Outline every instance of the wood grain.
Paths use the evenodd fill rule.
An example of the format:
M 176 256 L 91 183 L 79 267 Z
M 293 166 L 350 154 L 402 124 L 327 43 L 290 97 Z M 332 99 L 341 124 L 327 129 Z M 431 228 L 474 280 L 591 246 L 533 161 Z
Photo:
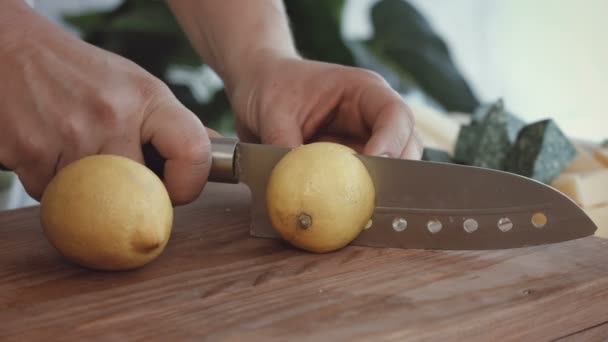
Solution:
M 103 340 L 259 340 L 404 341 L 455 340 L 546 341 L 579 336 L 599 339 L 608 337 L 608 241 L 592 237 L 554 245 L 498 251 L 458 251 L 450 252 L 349 247 L 334 253 L 316 255 L 297 250 L 277 240 L 252 238 L 248 234 L 248 196 L 245 188 L 239 185 L 220 185 L 210 184 L 197 202 L 177 209 L 173 235 L 165 252 L 154 262 L 137 271 L 113 273 L 90 271 L 65 262 L 45 239 L 38 221 L 38 207 L 0 213 L 0 341 L 46 340 Z
M 556 342 L 567 342 L 590 341 L 606 341 L 608 334 L 608 320 L 607 322 L 601 323 L 597 325 L 558 339 L 554 340 Z

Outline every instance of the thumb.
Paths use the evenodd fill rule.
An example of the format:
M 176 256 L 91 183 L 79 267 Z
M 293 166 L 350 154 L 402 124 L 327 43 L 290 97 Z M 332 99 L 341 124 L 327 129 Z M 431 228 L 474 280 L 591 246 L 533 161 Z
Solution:
M 261 143 L 266 144 L 294 148 L 303 144 L 303 138 L 300 126 L 293 120 L 287 119 L 272 121 L 261 125 Z
M 165 161 L 163 171 L 165 184 L 174 205 L 179 205 L 189 203 L 198 197 L 206 184 L 209 175 L 211 163 L 211 147 L 209 137 L 205 128 L 199 119 L 174 97 L 169 96 L 149 107 L 149 111 L 145 113 L 145 117 L 142 127 L 142 143 L 151 143 Z

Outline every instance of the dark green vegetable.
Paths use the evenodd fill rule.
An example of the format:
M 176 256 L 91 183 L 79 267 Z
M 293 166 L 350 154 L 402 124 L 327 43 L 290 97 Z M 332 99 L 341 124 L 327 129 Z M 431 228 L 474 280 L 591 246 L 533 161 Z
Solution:
M 518 133 L 525 123 L 514 115 L 507 112 L 504 107 L 503 102 L 500 100 L 492 104 L 479 107 L 475 112 L 472 123 L 461 128 L 457 140 L 454 159 L 459 162 L 469 165 L 501 170 L 504 169 L 506 157 L 517 138 Z
M 454 160 L 458 163 L 469 165 L 473 165 L 477 149 L 476 147 L 478 140 L 482 133 L 482 129 L 475 125 L 466 125 L 461 127 L 457 139 L 454 152 Z
M 423 151 L 423 154 L 421 159 L 425 161 L 439 162 L 448 163 L 453 163 L 452 159 L 449 154 L 448 152 L 442 150 L 426 147 L 425 147 Z
M 471 122 L 475 124 L 482 124 L 485 119 L 489 113 L 497 111 L 501 112 L 505 111 L 504 103 L 502 99 L 499 99 L 493 102 L 482 104 L 475 109 L 472 114 Z
M 291 29 L 299 52 L 307 58 L 352 66 L 355 65 L 355 60 L 351 52 L 345 43 L 341 35 L 342 10 L 344 6 L 345 0 L 327 0 L 321 1 L 299 0 L 284 1 L 286 11 L 290 20 Z
M 521 131 L 514 146 L 510 151 L 506 163 L 506 171 L 532 178 L 544 183 L 549 183 L 576 157 L 576 150 L 574 146 L 551 118 L 525 126 Z

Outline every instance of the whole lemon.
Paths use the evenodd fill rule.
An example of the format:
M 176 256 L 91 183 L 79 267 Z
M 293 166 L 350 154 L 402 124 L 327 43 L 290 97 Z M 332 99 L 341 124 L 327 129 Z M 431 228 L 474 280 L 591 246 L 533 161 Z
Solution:
M 375 205 L 375 188 L 367 169 L 354 150 L 341 144 L 326 142 L 316 142 L 297 147 L 282 157 L 272 170 L 267 187 L 266 199 L 268 212 L 272 225 L 282 238 L 295 246 L 308 251 L 318 253 L 330 252 L 344 247 L 357 237 L 371 219 Z
M 173 208 L 167 191 L 161 180 L 145 166 L 127 158 L 113 155 L 93 155 L 78 160 L 61 169 L 48 185 L 41 200 L 41 224 L 50 243 L 66 258 L 84 267 L 101 270 L 126 270 L 141 267 L 159 256 L 168 242 L 172 230 L 173 218 Z

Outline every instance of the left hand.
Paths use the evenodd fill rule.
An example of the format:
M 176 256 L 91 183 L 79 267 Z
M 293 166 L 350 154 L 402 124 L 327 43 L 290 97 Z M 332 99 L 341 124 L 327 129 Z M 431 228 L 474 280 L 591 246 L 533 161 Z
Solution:
M 254 63 L 253 70 L 240 77 L 234 87 L 228 91 L 236 116 L 236 127 L 239 138 L 243 141 L 292 147 L 316 141 L 332 141 L 350 146 L 360 153 L 408 159 L 420 159 L 422 152 L 422 143 L 415 131 L 413 114 L 399 94 L 391 88 L 383 78 L 368 70 L 302 59 L 295 57 L 266 57 L 259 63 Z

